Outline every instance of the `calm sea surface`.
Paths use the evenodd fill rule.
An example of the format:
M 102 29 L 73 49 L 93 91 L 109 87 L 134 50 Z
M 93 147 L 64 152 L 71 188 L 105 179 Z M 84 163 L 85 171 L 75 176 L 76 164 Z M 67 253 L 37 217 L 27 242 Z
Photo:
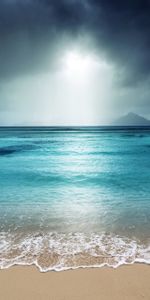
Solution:
M 0 267 L 4 268 L 16 264 L 36 264 L 42 272 L 53 269 L 60 270 L 70 268 L 107 265 L 115 267 L 125 263 L 131 263 L 138 261 L 150 263 L 150 128 L 123 128 L 103 127 L 85 128 L 81 127 L 75 128 L 42 128 L 0 128 Z

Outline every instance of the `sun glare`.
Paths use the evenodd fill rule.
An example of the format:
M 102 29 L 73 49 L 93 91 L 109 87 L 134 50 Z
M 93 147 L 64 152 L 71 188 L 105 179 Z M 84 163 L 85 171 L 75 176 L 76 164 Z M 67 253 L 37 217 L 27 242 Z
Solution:
M 66 59 L 66 67 L 71 70 L 75 70 L 73 71 L 79 70 L 86 67 L 87 66 L 87 62 L 86 59 L 79 54 L 74 52 L 71 52 L 67 54 Z
M 64 67 L 67 72 L 68 73 L 72 75 L 79 75 L 85 73 L 89 71 L 93 63 L 93 59 L 88 55 L 81 54 L 80 52 L 74 51 L 70 51 L 65 55 L 64 62 Z

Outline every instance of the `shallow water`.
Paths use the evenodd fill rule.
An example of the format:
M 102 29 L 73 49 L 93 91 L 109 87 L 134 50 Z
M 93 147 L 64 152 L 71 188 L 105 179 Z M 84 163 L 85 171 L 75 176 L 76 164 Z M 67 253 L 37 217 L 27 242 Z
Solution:
M 16 263 L 23 264 L 37 264 L 41 270 L 55 269 L 59 270 L 72 267 L 85 266 L 100 266 L 106 264 L 115 267 L 124 263 L 131 263 L 135 261 L 141 261 L 150 262 L 150 137 L 150 128 L 107 128 L 98 127 L 94 128 L 0 128 L 0 267 L 4 268 Z

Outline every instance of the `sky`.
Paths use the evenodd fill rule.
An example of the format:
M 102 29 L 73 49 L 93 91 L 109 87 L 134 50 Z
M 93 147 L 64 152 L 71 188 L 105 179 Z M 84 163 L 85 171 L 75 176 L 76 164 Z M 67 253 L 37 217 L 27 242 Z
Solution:
M 115 0 L 18 0 L 0 0 L 0 125 L 94 125 L 109 124 L 118 117 L 132 111 L 150 119 L 150 14 L 150 0 L 129 0 L 125 1 Z

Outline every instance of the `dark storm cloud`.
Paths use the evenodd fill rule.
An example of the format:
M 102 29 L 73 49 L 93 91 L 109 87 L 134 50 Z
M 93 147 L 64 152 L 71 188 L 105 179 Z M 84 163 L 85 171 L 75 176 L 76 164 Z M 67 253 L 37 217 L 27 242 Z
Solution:
M 149 53 L 150 39 L 150 1 L 142 0 L 123 1 L 109 0 L 102 0 L 98 1 L 94 0 L 50 0 L 25 0 L 2 0 L 0 3 L 0 77 L 2 78 L 40 71 L 47 68 L 47 59 L 51 57 L 51 66 L 56 54 L 57 44 L 63 47 L 63 40 L 67 37 L 71 40 L 75 39 L 79 34 L 88 34 L 93 37 L 94 43 L 93 47 L 98 51 L 103 52 L 107 59 L 117 65 L 119 72 L 118 74 L 124 78 L 124 82 L 128 85 L 132 85 L 140 81 L 149 79 L 150 73 L 150 57 Z
M 23 1 L 11 1 L 5 0 L 0 3 L 0 77 L 10 76 L 14 76 L 17 74 L 31 73 L 38 70 L 40 71 L 46 68 L 48 63 L 47 59 L 54 61 L 53 55 L 56 54 L 56 45 L 57 43 L 61 49 L 63 42 L 64 34 L 68 34 L 73 35 L 77 34 L 79 27 L 81 30 L 81 24 L 84 19 L 84 5 L 79 1 L 74 2 L 60 1 L 29 1 L 31 0 Z
M 127 1 L 106 1 L 103 0 L 99 1 L 92 1 L 93 5 L 95 5 L 95 10 L 97 13 L 95 18 L 99 24 L 99 29 L 97 30 L 94 22 L 95 33 L 100 46 L 102 41 L 102 46 L 110 58 L 119 64 L 122 69 L 128 77 L 126 79 L 126 83 L 129 84 L 135 83 L 140 80 L 148 78 L 150 73 L 150 57 L 149 53 L 150 39 L 150 2 L 148 1 L 137 0 Z

